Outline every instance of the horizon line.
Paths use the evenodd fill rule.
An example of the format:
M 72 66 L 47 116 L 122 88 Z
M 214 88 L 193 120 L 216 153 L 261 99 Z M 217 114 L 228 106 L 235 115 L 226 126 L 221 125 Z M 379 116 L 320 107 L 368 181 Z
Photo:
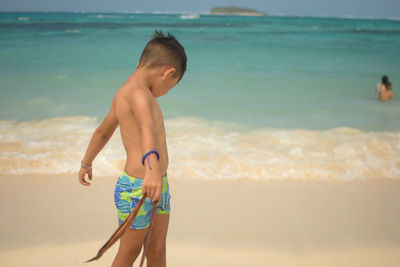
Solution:
M 91 13 L 95 13 L 126 14 L 185 14 L 193 14 L 206 15 L 225 16 L 218 14 L 213 14 L 209 11 L 158 11 L 160 10 L 152 11 L 144 11 L 140 10 L 134 11 L 83 11 L 85 10 L 77 11 L 1 11 L 0 9 L 0 13 L 75 13 L 82 14 Z M 264 17 L 302 17 L 307 18 L 305 17 L 316 18 L 329 18 L 352 19 L 372 19 L 387 20 L 400 21 L 400 17 L 393 16 L 387 17 L 376 16 L 356 15 L 316 15 L 294 14 L 290 14 L 280 13 L 276 14 L 270 13 L 265 13 Z M 227 14 L 225 15 L 229 15 L 238 16 L 237 14 Z

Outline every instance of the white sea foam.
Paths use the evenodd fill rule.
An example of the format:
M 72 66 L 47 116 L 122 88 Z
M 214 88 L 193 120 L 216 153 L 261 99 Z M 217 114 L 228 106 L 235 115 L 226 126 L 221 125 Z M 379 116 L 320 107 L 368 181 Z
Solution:
M 95 15 L 89 15 L 90 18 L 120 18 L 121 16 L 122 15 L 111 14 L 113 15 L 109 14 L 97 14 Z
M 291 130 L 281 129 L 250 129 L 245 126 L 190 117 L 186 118 L 167 119 L 165 123 L 170 160 L 169 176 L 187 179 L 197 178 L 208 179 L 254 179 L 335 180 L 348 181 L 360 179 L 400 179 L 400 131 L 370 132 L 344 127 L 321 131 L 298 129 Z M 100 121 L 93 117 L 61 117 L 44 120 L 32 120 L 18 123 L 14 121 L 0 121 L 0 173 L 11 174 L 45 173 L 49 174 L 68 173 L 76 173 L 92 134 Z M 94 175 L 119 175 L 124 166 L 125 154 L 121 141 L 118 127 L 115 134 L 94 161 Z
M 18 21 L 25 21 L 29 20 L 29 17 L 18 17 Z
M 184 14 L 180 15 L 180 18 L 183 19 L 196 19 L 200 18 L 200 15 L 198 14 Z

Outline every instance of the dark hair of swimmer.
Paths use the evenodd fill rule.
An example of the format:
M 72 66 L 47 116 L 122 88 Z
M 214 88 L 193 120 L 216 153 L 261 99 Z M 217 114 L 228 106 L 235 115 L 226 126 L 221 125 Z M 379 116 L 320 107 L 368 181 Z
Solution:
M 385 84 L 386 87 L 388 83 L 388 78 L 385 74 L 383 77 L 382 75 L 382 83 Z

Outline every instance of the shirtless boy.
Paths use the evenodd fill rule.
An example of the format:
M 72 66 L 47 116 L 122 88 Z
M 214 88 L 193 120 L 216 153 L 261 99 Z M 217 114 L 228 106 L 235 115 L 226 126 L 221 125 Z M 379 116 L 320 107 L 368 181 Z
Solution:
M 114 199 L 118 215 L 118 221 L 120 225 L 127 217 L 145 192 L 148 196 L 133 223 L 121 238 L 118 252 L 111 267 L 132 266 L 139 254 L 149 226 L 153 202 L 158 201 L 156 214 L 149 244 L 146 255 L 148 267 L 159 267 L 166 266 L 166 239 L 169 221 L 170 205 L 169 185 L 167 179 L 168 157 L 165 131 L 162 113 L 156 98 L 164 95 L 180 81 L 186 69 L 186 55 L 183 46 L 177 41 L 173 35 L 164 36 L 162 32 L 156 31 L 144 49 L 136 69 L 122 86 L 115 93 L 109 113 L 93 134 L 81 164 L 81 168 L 79 172 L 79 181 L 82 185 L 89 186 L 89 182 L 85 180 L 86 173 L 92 181 L 92 162 L 114 133 L 115 129 L 119 125 L 123 144 L 126 151 L 127 159 L 124 169 L 115 186 Z

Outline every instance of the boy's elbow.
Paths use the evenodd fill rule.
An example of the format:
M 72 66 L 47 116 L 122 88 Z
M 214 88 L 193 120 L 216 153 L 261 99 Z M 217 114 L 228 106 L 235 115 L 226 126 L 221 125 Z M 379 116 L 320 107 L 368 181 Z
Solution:
M 107 141 L 110 137 L 110 135 L 105 132 L 100 126 L 96 131 L 99 136 L 103 139 L 107 139 Z

